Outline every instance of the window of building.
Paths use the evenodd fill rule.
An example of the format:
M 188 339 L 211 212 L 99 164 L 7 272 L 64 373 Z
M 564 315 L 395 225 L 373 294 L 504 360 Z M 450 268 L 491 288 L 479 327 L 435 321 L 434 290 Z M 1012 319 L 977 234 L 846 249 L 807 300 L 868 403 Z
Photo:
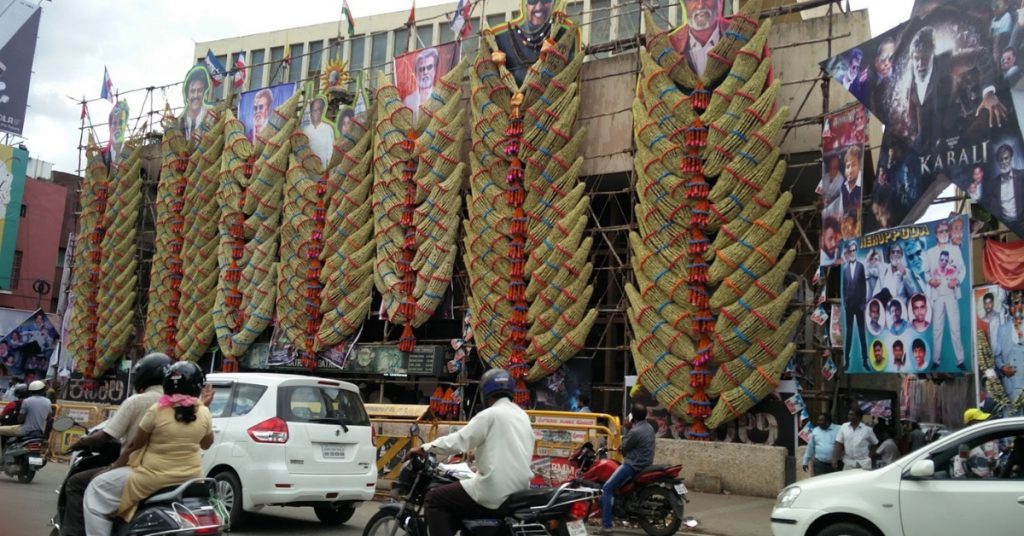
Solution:
M 224 98 L 225 93 L 226 89 L 229 84 L 223 84 L 213 89 L 212 95 L 215 100 L 220 100 Z M 228 55 L 220 55 L 215 57 L 220 65 L 224 67 L 225 71 L 230 70 L 230 66 L 228 63 Z
M 592 0 L 591 3 L 589 45 L 596 45 L 606 43 L 610 40 L 610 4 L 611 0 Z M 602 53 L 599 57 L 606 55 Z
M 433 25 L 424 25 L 416 27 L 416 34 L 417 42 L 415 46 L 417 48 L 424 48 L 433 46 Z
M 447 21 L 440 23 L 440 38 L 439 43 L 447 43 L 455 41 L 455 35 L 450 25 Z
M 640 5 L 632 0 L 617 0 L 618 7 L 614 10 L 617 17 L 617 34 L 613 39 L 622 39 L 632 37 L 639 33 L 641 13 Z
M 583 2 L 574 2 L 567 5 L 565 10 L 571 20 L 577 24 L 582 24 L 582 15 L 584 6 Z M 656 2 L 659 0 L 653 0 Z
M 486 20 L 488 27 L 492 29 L 496 28 L 502 24 L 506 23 L 506 17 L 504 13 L 495 14 L 487 15 Z
M 25 218 L 27 213 L 27 207 L 25 204 L 21 204 L 20 209 L 20 216 L 21 218 Z
M 263 86 L 263 76 L 265 69 L 264 63 L 265 61 L 265 49 L 256 50 L 250 51 L 250 72 L 248 78 L 249 88 L 256 89 Z
M 470 19 L 472 34 L 463 40 L 462 44 L 463 56 L 471 58 L 475 56 L 479 48 L 479 43 L 480 19 L 478 17 Z
M 315 76 L 321 72 L 323 67 L 323 41 L 313 41 L 308 44 L 309 58 L 306 73 L 307 79 Z
M 23 252 L 16 250 L 14 254 L 11 272 L 11 280 L 10 289 L 18 289 L 20 281 L 21 271 Z
M 343 54 L 344 45 L 344 41 L 340 38 L 330 39 L 330 44 L 328 61 L 333 61 L 336 59 L 341 59 Z
M 279 84 L 285 81 L 285 74 L 283 66 L 284 48 L 283 46 L 270 48 L 270 74 L 268 86 Z
M 384 70 L 385 74 L 390 71 L 384 67 L 389 60 L 387 45 L 388 37 L 388 33 L 379 33 L 372 36 L 372 42 L 370 67 L 374 70 Z
M 364 65 L 365 40 L 366 40 L 364 36 L 359 36 L 351 40 L 350 55 L 350 73 L 351 71 L 353 81 L 357 80 Z
M 303 58 L 304 45 L 303 43 L 290 45 L 290 52 L 291 64 L 288 68 L 288 82 L 299 82 L 302 78 L 303 71 L 302 69 L 304 57 Z
M 402 28 L 394 32 L 393 56 L 398 56 L 408 51 L 409 39 L 409 32 L 408 28 Z

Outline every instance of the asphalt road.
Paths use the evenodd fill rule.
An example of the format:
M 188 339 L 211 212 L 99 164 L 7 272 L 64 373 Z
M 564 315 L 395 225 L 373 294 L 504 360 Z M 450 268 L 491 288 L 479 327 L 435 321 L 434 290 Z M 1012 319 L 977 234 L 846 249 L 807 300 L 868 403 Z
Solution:
M 7 536 L 47 536 L 50 530 L 49 522 L 56 505 L 56 490 L 63 479 L 67 465 L 51 462 L 39 472 L 31 484 L 23 484 L 0 473 L 0 534 Z M 379 505 L 375 503 L 364 503 L 349 522 L 341 527 L 327 527 L 317 520 L 311 508 L 295 508 L 273 507 L 264 509 L 263 513 L 251 515 L 245 525 L 231 533 L 239 536 L 252 535 L 279 534 L 285 533 L 296 536 L 326 534 L 349 536 L 360 535 L 366 522 L 377 510 Z

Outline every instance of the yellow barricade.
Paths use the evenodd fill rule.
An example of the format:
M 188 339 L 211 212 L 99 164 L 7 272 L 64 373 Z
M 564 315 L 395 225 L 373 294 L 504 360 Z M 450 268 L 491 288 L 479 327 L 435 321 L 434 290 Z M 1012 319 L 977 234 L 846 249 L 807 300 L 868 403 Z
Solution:
M 67 451 L 76 441 L 86 433 L 86 429 L 96 425 L 109 418 L 116 411 L 119 406 L 110 406 L 85 403 L 62 402 L 54 406 L 54 418 L 69 416 L 83 427 L 74 427 L 64 432 L 52 431 L 48 440 L 51 459 L 64 461 L 68 458 Z
M 528 410 L 535 436 L 535 447 L 533 465 L 535 485 L 555 485 L 573 477 L 575 469 L 568 460 L 574 450 L 588 440 L 598 446 L 607 446 L 612 456 L 618 457 L 617 449 L 621 441 L 621 430 L 619 418 L 605 414 L 582 413 Z M 378 491 L 386 494 L 400 471 L 401 463 L 409 449 L 452 432 L 465 425 L 463 421 L 443 421 L 431 420 L 426 406 L 408 406 L 408 410 L 396 409 L 395 404 L 385 408 L 371 407 L 368 403 L 367 407 L 376 436 L 378 479 Z M 410 428 L 414 423 L 419 427 L 419 437 L 411 437 Z

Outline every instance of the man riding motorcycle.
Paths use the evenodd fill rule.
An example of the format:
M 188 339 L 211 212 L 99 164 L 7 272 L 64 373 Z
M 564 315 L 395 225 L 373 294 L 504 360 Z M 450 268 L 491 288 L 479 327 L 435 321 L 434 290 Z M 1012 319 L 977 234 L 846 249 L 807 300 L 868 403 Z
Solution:
M 138 429 L 139 423 L 147 410 L 158 401 L 163 392 L 162 384 L 165 368 L 171 365 L 174 361 L 164 353 L 149 353 L 137 362 L 132 370 L 134 395 L 125 400 L 103 428 L 84 437 L 71 446 L 71 450 L 83 450 L 94 449 L 105 443 L 115 440 L 121 441 L 122 448 L 126 448 Z M 61 536 L 85 536 L 83 505 L 83 499 L 88 486 L 95 476 L 106 469 L 105 466 L 76 473 L 68 479 L 65 488 L 66 503 L 61 525 Z
M 28 395 L 28 384 L 21 383 L 12 387 L 11 391 L 15 399 L 6 404 L 0 414 L 0 426 L 9 426 L 18 424 L 18 419 L 22 402 Z M 8 437 L 0 437 L 0 451 L 4 447 L 9 439 Z
M 653 427 L 647 420 L 647 408 L 640 404 L 634 404 L 630 412 L 629 431 L 623 436 L 620 449 L 624 457 L 623 462 L 605 484 L 602 491 L 601 504 L 603 519 L 599 534 L 608 534 L 612 528 L 614 498 L 616 490 L 628 483 L 637 475 L 653 463 L 656 439 L 656 434 Z
M 529 489 L 532 476 L 531 463 L 534 444 L 534 438 L 529 417 L 513 400 L 515 381 L 504 369 L 491 369 L 482 376 L 480 390 L 488 408 L 476 415 L 461 429 L 410 451 L 409 456 L 421 456 L 425 453 L 447 454 L 466 453 L 475 449 L 477 473 L 469 479 L 435 488 L 425 496 L 425 512 L 430 536 L 452 536 L 460 519 L 490 516 L 513 493 Z
M 0 436 L 23 438 L 44 438 L 48 422 L 51 415 L 51 403 L 45 396 L 46 385 L 43 381 L 35 380 L 28 385 L 27 397 L 22 401 L 17 420 L 17 424 L 5 426 L 0 426 Z

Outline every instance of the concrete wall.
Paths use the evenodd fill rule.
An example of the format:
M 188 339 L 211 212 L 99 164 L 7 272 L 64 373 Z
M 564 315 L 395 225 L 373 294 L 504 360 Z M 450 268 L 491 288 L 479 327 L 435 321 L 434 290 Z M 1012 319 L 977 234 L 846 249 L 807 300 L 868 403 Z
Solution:
M 708 475 L 719 480 L 722 489 L 734 494 L 773 498 L 785 487 L 786 448 L 735 443 L 690 441 L 686 440 L 658 439 L 655 460 L 659 464 L 682 464 L 682 474 L 692 486 L 698 474 Z
M 25 207 L 25 216 L 20 220 L 15 250 L 21 252 L 21 262 L 19 280 L 16 287 L 11 289 L 9 294 L 0 295 L 0 307 L 33 310 L 38 306 L 48 312 L 53 312 L 51 301 L 52 291 L 41 298 L 32 290 L 32 282 L 37 279 L 47 280 L 53 288 L 60 285 L 54 278 L 60 244 L 60 238 L 67 195 L 66 188 L 45 180 L 26 178 L 22 203 Z

